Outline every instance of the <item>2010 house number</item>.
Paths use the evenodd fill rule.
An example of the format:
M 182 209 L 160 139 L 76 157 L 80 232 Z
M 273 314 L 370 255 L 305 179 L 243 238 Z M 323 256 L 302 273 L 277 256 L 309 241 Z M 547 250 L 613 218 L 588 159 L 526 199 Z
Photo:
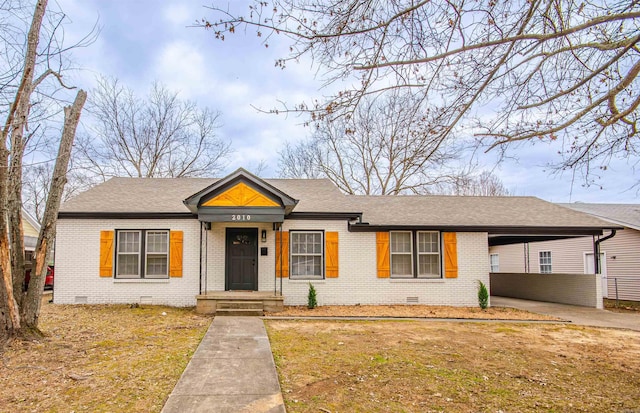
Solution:
M 234 221 L 250 221 L 251 219 L 251 215 L 246 215 L 242 214 L 244 215 L 231 215 L 231 220 Z

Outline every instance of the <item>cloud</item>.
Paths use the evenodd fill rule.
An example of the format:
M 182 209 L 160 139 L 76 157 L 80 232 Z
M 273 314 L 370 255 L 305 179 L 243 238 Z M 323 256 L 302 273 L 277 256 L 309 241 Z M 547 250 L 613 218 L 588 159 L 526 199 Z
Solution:
M 192 99 L 202 94 L 203 90 L 211 83 L 207 77 L 205 71 L 206 67 L 204 57 L 201 52 L 190 44 L 181 40 L 177 40 L 169 43 L 161 49 L 156 59 L 154 78 L 159 79 L 171 89 L 179 92 L 181 97 Z

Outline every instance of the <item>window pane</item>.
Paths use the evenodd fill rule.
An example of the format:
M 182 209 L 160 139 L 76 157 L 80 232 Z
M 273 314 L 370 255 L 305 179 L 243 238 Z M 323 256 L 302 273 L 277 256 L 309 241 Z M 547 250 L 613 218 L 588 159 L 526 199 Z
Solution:
M 118 252 L 133 253 L 138 253 L 140 250 L 140 233 L 137 231 L 119 231 L 118 234 Z
M 117 276 L 139 276 L 139 256 L 134 254 L 121 254 L 118 256 L 117 271 Z
M 411 255 L 407 254 L 393 254 L 392 257 L 392 275 L 412 275 L 411 262 Z
M 167 258 L 166 254 L 162 255 L 152 255 L 147 255 L 146 276 L 150 277 L 159 276 L 167 276 Z
M 438 232 L 418 232 L 418 252 L 439 252 Z
M 321 268 L 321 256 L 293 256 L 291 266 L 292 264 L 292 276 L 316 276 L 320 277 L 322 275 Z
M 440 276 L 439 254 L 421 254 L 418 258 L 418 263 L 419 267 L 418 271 L 420 276 Z
M 166 231 L 158 232 L 153 232 L 149 231 L 151 232 L 147 232 L 147 253 L 166 253 L 168 250 L 168 234 Z
M 407 252 L 405 253 L 411 252 L 411 232 L 391 232 L 391 253 L 400 252 Z

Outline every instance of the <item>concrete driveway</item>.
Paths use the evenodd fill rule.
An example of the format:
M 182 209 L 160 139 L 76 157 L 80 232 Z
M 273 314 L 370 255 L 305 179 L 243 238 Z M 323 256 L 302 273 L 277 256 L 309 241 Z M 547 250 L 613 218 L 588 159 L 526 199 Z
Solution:
M 620 313 L 586 307 L 518 299 L 505 297 L 491 296 L 491 307 L 509 307 L 524 310 L 535 313 L 550 315 L 566 320 L 579 325 L 602 327 L 630 329 L 631 330 L 640 331 L 640 314 L 634 313 Z

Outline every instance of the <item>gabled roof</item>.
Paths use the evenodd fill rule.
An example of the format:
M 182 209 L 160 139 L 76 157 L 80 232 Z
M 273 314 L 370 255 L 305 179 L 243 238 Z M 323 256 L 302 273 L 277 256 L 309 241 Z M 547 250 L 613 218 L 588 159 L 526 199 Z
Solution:
M 82 214 L 93 214 L 97 213 L 110 214 L 192 214 L 183 203 L 184 200 L 198 193 L 216 183 L 219 178 L 112 178 L 107 181 L 75 196 L 61 205 L 60 212 L 60 217 Z M 295 208 L 295 212 L 324 212 L 338 210 L 345 197 L 328 179 L 265 179 L 264 181 L 278 190 L 299 201 Z
M 578 202 L 574 203 L 559 203 L 558 205 L 577 211 L 586 213 L 615 224 L 624 226 L 636 230 L 640 230 L 640 204 L 613 204 L 585 203 Z

